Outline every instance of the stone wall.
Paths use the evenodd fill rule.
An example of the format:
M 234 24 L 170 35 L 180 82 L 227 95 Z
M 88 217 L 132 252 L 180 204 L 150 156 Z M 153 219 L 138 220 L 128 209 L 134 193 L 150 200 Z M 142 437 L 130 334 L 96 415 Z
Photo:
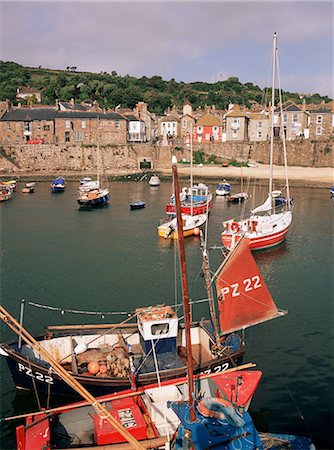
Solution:
M 0 162 L 0 166 L 4 166 L 4 162 L 6 158 L 15 163 L 21 171 L 95 171 L 97 166 L 97 149 L 95 145 L 90 146 L 72 145 L 51 145 L 42 144 L 38 145 L 6 145 L 1 148 L 4 156 Z M 100 146 L 101 165 L 108 171 L 115 169 L 136 170 L 140 167 L 140 162 L 145 160 L 150 162 L 153 169 L 166 168 L 170 167 L 171 156 L 173 152 L 177 155 L 178 160 L 189 159 L 189 148 L 185 145 L 178 147 L 153 145 L 149 144 L 121 145 L 110 145 Z M 333 167 L 333 141 L 324 142 L 307 140 L 287 142 L 287 151 L 288 165 L 293 166 L 318 167 Z M 215 155 L 218 162 L 236 160 L 253 160 L 264 163 L 269 163 L 269 144 L 263 142 L 249 143 L 236 143 L 204 144 L 194 144 L 194 151 L 199 150 L 204 152 L 206 156 Z M 284 164 L 282 143 L 275 143 L 274 154 L 274 163 L 280 165 Z

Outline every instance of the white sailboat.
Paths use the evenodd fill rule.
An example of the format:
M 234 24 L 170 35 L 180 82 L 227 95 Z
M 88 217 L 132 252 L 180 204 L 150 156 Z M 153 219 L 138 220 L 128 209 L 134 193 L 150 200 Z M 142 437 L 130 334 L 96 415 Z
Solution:
M 278 60 L 277 37 L 275 32 L 273 39 L 273 60 L 272 83 L 271 116 L 270 157 L 270 165 L 269 190 L 267 199 L 260 205 L 253 210 L 248 218 L 240 221 L 229 220 L 223 223 L 225 229 L 222 234 L 222 242 L 225 247 L 231 250 L 243 235 L 250 240 L 249 245 L 252 250 L 263 249 L 275 246 L 283 242 L 287 234 L 292 221 L 291 201 L 290 197 L 287 167 L 286 145 L 283 127 L 281 119 L 281 128 L 280 132 L 283 144 L 285 172 L 286 190 L 287 197 L 285 202 L 278 209 L 275 202 L 276 192 L 273 188 L 273 162 L 274 128 L 275 96 L 275 80 L 278 73 Z M 280 105 L 282 105 L 281 89 L 279 84 L 279 99 Z M 280 113 L 282 118 L 282 106 L 280 107 Z
M 108 189 L 101 186 L 100 175 L 100 137 L 99 135 L 97 146 L 97 180 L 93 181 L 89 179 L 85 182 L 80 185 L 79 190 L 79 197 L 77 201 L 80 206 L 85 208 L 98 207 L 104 206 L 108 204 L 110 199 L 110 194 Z

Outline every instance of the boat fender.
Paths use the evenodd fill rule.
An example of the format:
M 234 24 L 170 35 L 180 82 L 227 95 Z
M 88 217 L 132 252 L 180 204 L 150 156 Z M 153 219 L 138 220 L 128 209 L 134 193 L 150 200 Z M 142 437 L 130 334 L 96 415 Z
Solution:
M 240 232 L 240 224 L 236 222 L 232 222 L 231 227 L 231 231 L 236 233 Z
M 217 419 L 222 420 L 226 420 L 231 426 L 241 427 L 245 425 L 245 421 L 235 408 L 232 403 L 227 400 L 220 398 L 208 398 L 201 401 L 198 405 L 198 410 L 204 417 L 208 417 Z

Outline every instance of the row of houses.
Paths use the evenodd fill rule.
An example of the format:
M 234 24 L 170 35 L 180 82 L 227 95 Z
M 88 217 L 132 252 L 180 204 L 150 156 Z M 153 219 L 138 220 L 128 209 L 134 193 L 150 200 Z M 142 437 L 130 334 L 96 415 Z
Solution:
M 178 143 L 189 144 L 192 138 L 194 143 L 209 143 L 253 141 L 265 141 L 271 139 L 270 132 L 271 114 L 269 110 L 250 111 L 237 105 L 231 105 L 227 111 L 217 110 L 213 107 L 193 111 L 189 103 L 185 104 L 181 111 L 174 107 L 163 116 L 159 117 L 149 111 L 145 102 L 139 102 L 133 110 L 126 110 L 119 107 L 112 111 L 102 110 L 96 101 L 92 104 L 77 104 L 72 100 L 68 102 L 57 101 L 54 106 L 33 105 L 12 107 L 8 101 L 3 104 L 0 119 L 0 144 L 44 143 L 49 144 L 76 144 L 95 145 L 98 140 L 103 145 L 124 145 L 128 143 L 157 143 L 164 146 Z M 283 131 L 287 140 L 304 139 L 327 140 L 334 136 L 334 120 L 333 103 L 317 105 L 307 108 L 305 102 L 301 107 L 290 100 L 274 110 L 274 138 L 280 138 Z

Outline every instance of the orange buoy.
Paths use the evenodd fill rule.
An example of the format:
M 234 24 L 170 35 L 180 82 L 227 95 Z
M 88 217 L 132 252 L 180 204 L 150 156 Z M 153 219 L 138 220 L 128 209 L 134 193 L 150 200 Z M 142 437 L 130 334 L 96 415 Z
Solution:
M 95 374 L 99 372 L 100 368 L 98 361 L 92 361 L 90 362 L 89 362 L 87 367 L 88 371 L 92 374 Z
M 194 227 L 194 235 L 198 236 L 200 233 L 200 229 L 196 227 L 195 229 Z
M 100 373 L 107 373 L 107 369 L 108 370 L 106 365 L 105 364 L 101 364 L 103 365 L 100 365 L 99 369 Z
M 82 376 L 91 376 L 95 375 L 90 372 L 87 371 L 80 374 Z

